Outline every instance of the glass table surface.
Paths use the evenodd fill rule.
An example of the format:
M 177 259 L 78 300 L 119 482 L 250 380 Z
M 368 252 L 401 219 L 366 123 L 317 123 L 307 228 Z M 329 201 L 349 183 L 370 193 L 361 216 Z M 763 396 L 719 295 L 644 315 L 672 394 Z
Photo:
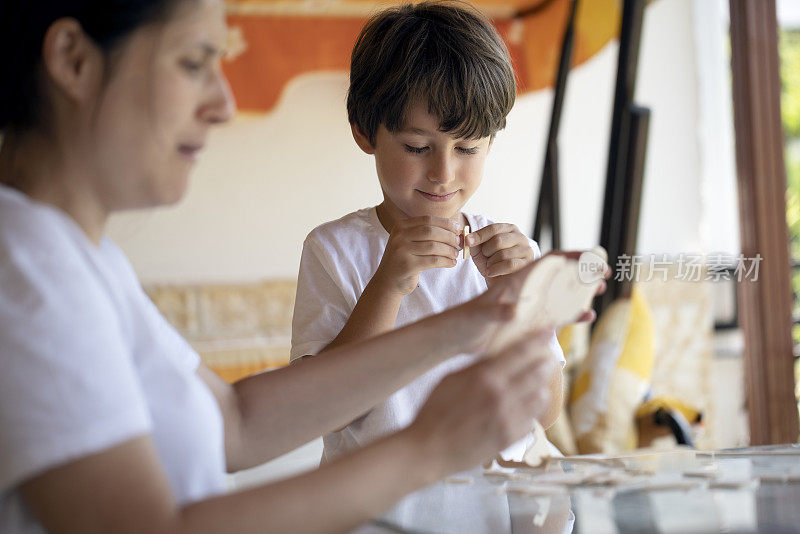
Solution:
M 459 474 L 408 496 L 380 518 L 356 531 L 360 534 L 396 532 L 409 533 L 673 533 L 738 532 L 800 533 L 800 444 L 708 452 L 685 449 L 661 452 L 646 452 L 608 459 L 585 457 L 549 461 L 543 468 L 477 469 Z

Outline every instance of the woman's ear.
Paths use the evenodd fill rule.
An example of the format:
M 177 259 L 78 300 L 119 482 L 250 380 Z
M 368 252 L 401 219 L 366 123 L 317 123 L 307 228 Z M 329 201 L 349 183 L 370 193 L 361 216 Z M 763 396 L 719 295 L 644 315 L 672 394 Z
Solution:
M 356 124 L 352 123 L 351 128 L 352 134 L 356 143 L 366 154 L 372 155 L 376 152 L 373 146 L 365 132 Z
M 101 79 L 104 59 L 100 50 L 84 31 L 79 22 L 72 18 L 62 18 L 54 22 L 48 29 L 44 38 L 42 50 L 43 68 L 51 86 L 58 95 L 76 102 L 85 102 L 94 97 Z

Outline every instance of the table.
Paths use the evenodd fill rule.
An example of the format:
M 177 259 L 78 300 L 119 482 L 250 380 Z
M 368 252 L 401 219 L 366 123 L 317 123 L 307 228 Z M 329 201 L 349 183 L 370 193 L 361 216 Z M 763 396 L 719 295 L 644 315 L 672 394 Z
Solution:
M 800 532 L 800 444 L 707 452 L 682 449 L 672 451 L 639 453 L 598 462 L 597 457 L 578 457 L 549 463 L 545 468 L 492 469 L 492 474 L 480 468 L 460 474 L 409 496 L 380 518 L 358 530 L 359 534 L 396 532 L 417 533 L 614 533 L 768 532 L 773 533 Z

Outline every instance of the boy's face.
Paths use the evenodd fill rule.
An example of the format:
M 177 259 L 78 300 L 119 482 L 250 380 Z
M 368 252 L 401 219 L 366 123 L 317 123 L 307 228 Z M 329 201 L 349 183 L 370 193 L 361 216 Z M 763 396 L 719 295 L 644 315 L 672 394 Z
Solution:
M 353 125 L 353 133 L 357 143 L 366 153 L 375 155 L 377 173 L 384 196 L 384 211 L 391 219 L 391 224 L 402 219 L 424 215 L 432 215 L 448 218 L 458 217 L 463 206 L 474 193 L 481 182 L 485 161 L 492 143 L 491 136 L 476 140 L 456 139 L 449 134 L 439 131 L 439 120 L 428 113 L 425 106 L 416 105 L 410 111 L 407 123 L 402 130 L 391 133 L 382 124 L 378 129 L 373 146 L 357 127 Z

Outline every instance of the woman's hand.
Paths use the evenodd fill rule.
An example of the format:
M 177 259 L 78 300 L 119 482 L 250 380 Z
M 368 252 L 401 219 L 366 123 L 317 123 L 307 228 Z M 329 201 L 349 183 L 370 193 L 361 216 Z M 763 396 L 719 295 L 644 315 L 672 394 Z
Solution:
M 531 429 L 531 421 L 544 415 L 549 406 L 550 396 L 548 385 L 556 368 L 551 359 L 544 357 L 552 332 L 531 334 L 494 357 L 483 360 L 461 371 L 445 377 L 433 392 L 413 423 L 406 431 L 420 447 L 420 459 L 440 477 L 473 467 L 525 436 Z
M 444 312 L 432 319 L 441 323 L 438 327 L 443 334 L 443 341 L 454 344 L 461 353 L 482 354 L 488 349 L 495 334 L 502 325 L 513 318 L 523 285 L 531 271 L 535 268 L 539 260 L 535 260 L 518 271 L 510 274 L 498 277 L 486 292 L 467 302 Z M 584 251 L 555 251 L 550 253 L 564 256 L 577 261 Z M 592 322 L 596 317 L 594 310 L 588 310 L 580 316 L 576 322 Z M 601 281 L 597 291 L 598 296 L 606 291 L 605 281 Z M 604 279 L 610 275 L 610 269 L 606 269 Z

